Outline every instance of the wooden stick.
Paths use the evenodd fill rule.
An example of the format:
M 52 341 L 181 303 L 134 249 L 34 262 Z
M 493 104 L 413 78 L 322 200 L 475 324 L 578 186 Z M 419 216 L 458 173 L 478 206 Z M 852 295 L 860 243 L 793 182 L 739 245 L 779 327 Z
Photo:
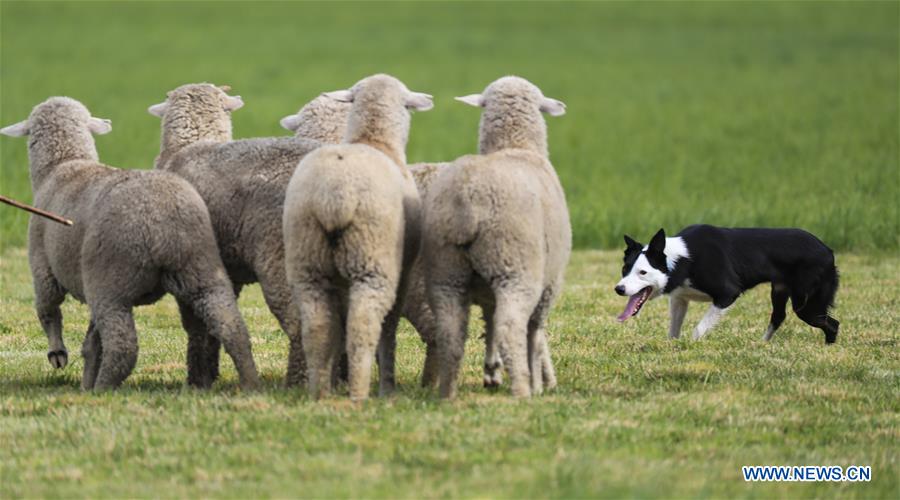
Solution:
M 73 226 L 73 221 L 48 212 L 8 198 L 4 196 L 0 195 L 0 201 L 7 204 L 46 218 L 67 226 Z

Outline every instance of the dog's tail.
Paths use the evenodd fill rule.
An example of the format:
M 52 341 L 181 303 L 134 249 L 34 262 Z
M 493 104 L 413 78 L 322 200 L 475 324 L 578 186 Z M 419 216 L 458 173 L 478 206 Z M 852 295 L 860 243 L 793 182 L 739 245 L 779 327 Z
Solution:
M 839 272 L 837 268 L 833 263 L 826 270 L 822 280 L 819 292 L 821 300 L 829 310 L 833 307 L 836 294 L 839 287 Z

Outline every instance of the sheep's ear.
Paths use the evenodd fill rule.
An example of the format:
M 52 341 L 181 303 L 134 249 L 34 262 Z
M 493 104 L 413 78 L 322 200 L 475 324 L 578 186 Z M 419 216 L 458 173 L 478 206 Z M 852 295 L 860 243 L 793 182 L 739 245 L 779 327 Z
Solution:
M 163 102 L 158 104 L 153 105 L 148 108 L 148 112 L 152 115 L 162 118 L 165 114 L 169 106 L 169 102 Z
M 92 117 L 89 120 L 88 127 L 90 131 L 94 134 L 99 135 L 103 135 L 109 133 L 112 129 L 111 120 Z
M 565 114 L 566 110 L 566 105 L 561 101 L 554 99 L 544 97 L 541 103 L 539 110 L 552 116 L 560 116 Z
M 349 90 L 337 90 L 339 91 L 326 92 L 321 94 L 331 99 L 341 102 L 352 103 L 353 101 L 353 93 Z
M 233 89 L 228 85 L 219 85 L 218 88 L 224 92 L 228 93 L 229 92 Z
M 30 131 L 29 128 L 28 119 L 23 121 L 0 129 L 0 134 L 1 134 L 13 137 L 20 137 L 28 135 Z
M 457 97 L 456 96 L 455 100 L 462 102 L 471 106 L 478 107 L 482 107 L 484 104 L 484 97 L 480 94 L 473 94 L 465 96 Z
M 410 92 L 406 99 L 405 105 L 409 109 L 413 109 L 419 111 L 427 111 L 433 108 L 433 97 L 429 94 L 414 92 Z
M 300 125 L 302 120 L 298 114 L 293 114 L 285 117 L 280 120 L 280 125 L 285 129 L 293 132 L 297 130 Z
M 226 111 L 234 111 L 244 106 L 244 103 L 241 96 L 227 96 L 226 94 L 225 103 L 224 107 Z

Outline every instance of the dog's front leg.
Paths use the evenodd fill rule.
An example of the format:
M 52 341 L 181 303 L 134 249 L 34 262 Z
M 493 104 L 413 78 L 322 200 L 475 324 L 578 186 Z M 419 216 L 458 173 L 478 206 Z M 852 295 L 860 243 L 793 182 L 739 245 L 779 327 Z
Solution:
M 713 304 L 709 308 L 695 329 L 693 336 L 693 340 L 699 340 L 712 328 L 718 323 L 730 307 L 720 308 Z
M 668 335 L 672 339 L 679 339 L 681 328 L 689 305 L 688 300 L 681 297 L 673 296 L 669 296 L 669 305 L 670 323 Z

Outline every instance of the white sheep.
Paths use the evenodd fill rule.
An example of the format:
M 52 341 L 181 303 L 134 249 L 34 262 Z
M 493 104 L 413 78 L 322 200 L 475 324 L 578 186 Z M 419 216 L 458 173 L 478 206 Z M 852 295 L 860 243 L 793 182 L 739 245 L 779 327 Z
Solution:
M 521 77 L 504 77 L 490 84 L 483 93 L 459 98 L 464 103 L 483 108 L 480 126 L 479 155 L 465 156 L 438 170 L 425 199 L 424 256 L 428 272 L 426 279 L 429 302 L 439 328 L 440 364 L 440 392 L 443 398 L 456 395 L 458 373 L 464 350 L 470 303 L 474 302 L 482 306 L 509 375 L 513 396 L 528 396 L 542 392 L 542 351 L 546 350 L 544 326 L 549 311 L 562 286 L 564 272 L 571 250 L 571 228 L 564 194 L 555 171 L 548 158 L 546 127 L 541 112 L 557 116 L 566 112 L 562 102 L 544 97 L 538 88 Z M 493 341 L 488 339 L 488 357 L 490 361 Z
M 438 347 L 438 329 L 428 301 L 426 289 L 426 267 L 424 255 L 421 251 L 413 262 L 409 271 L 409 279 L 401 313 L 415 328 L 426 347 L 426 352 L 421 381 L 423 387 L 433 387 L 437 382 L 439 362 Z M 485 354 L 483 383 L 485 387 L 496 389 L 502 384 L 502 362 L 495 336 L 493 334 L 493 323 L 488 315 L 491 310 L 486 310 L 482 312 L 485 325 Z M 430 186 L 438 171 L 451 163 L 419 163 L 409 165 L 423 203 L 427 200 Z M 549 350 L 542 349 L 542 373 L 545 387 L 552 390 L 556 385 L 555 373 Z M 541 330 L 541 345 L 546 346 L 545 332 Z M 423 206 L 423 212 L 427 212 L 428 206 Z
M 253 388 L 259 384 L 247 329 L 238 311 L 234 295 L 220 259 L 207 209 L 199 195 L 187 182 L 169 173 L 114 169 L 99 162 L 92 134 L 105 134 L 111 130 L 110 122 L 93 117 L 80 102 L 64 97 L 53 97 L 35 107 L 27 120 L 0 130 L 6 136 L 28 136 L 31 180 L 35 206 L 65 215 L 76 222 L 71 228 L 32 217 L 29 228 L 29 261 L 33 278 L 37 314 L 50 343 L 49 361 L 59 369 L 69 360 L 62 337 L 62 315 L 59 307 L 68 293 L 91 308 L 90 325 L 83 345 L 84 367 L 82 385 L 85 390 L 115 389 L 132 372 L 137 359 L 138 347 L 132 307 L 155 302 L 166 292 L 173 293 L 181 310 L 206 326 L 200 339 L 189 330 L 191 345 L 206 343 L 207 332 L 223 343 L 238 371 L 242 387 Z M 209 378 L 189 378 L 189 383 L 203 387 L 213 383 Z
M 401 273 L 415 256 L 419 242 L 419 198 L 413 179 L 406 166 L 405 148 L 410 127 L 410 110 L 428 110 L 433 106 L 431 96 L 409 91 L 403 83 L 389 75 L 375 75 L 363 79 L 348 90 L 326 93 L 329 97 L 352 104 L 344 144 L 324 146 L 307 155 L 298 166 L 287 190 L 284 214 L 284 230 L 287 273 L 302 320 L 302 340 L 308 366 L 310 393 L 317 397 L 327 396 L 332 390 L 332 368 L 346 346 L 348 358 L 350 398 L 357 400 L 368 398 L 372 363 L 377 345 L 379 362 L 380 394 L 384 395 L 394 390 L 394 358 L 395 336 L 399 310 L 395 300 L 404 293 Z
M 291 306 L 291 291 L 285 278 L 284 247 L 282 233 L 282 213 L 286 188 L 300 159 L 325 142 L 340 142 L 350 105 L 322 97 L 316 98 L 296 114 L 283 118 L 282 124 L 294 131 L 294 137 L 231 140 L 231 112 L 244 104 L 239 96 L 229 96 L 223 88 L 208 84 L 188 84 L 169 92 L 166 101 L 149 108 L 150 113 L 162 118 L 162 142 L 156 168 L 178 174 L 194 186 L 208 206 L 222 257 L 237 295 L 244 285 L 259 282 L 267 305 L 288 337 L 290 342 L 286 380 L 288 386 L 302 383 L 306 371 L 300 335 L 300 312 Z M 218 345 L 214 343 L 189 355 L 189 368 L 210 372 L 213 379 L 218 372 Z M 190 330 L 203 327 L 188 315 L 184 326 Z

